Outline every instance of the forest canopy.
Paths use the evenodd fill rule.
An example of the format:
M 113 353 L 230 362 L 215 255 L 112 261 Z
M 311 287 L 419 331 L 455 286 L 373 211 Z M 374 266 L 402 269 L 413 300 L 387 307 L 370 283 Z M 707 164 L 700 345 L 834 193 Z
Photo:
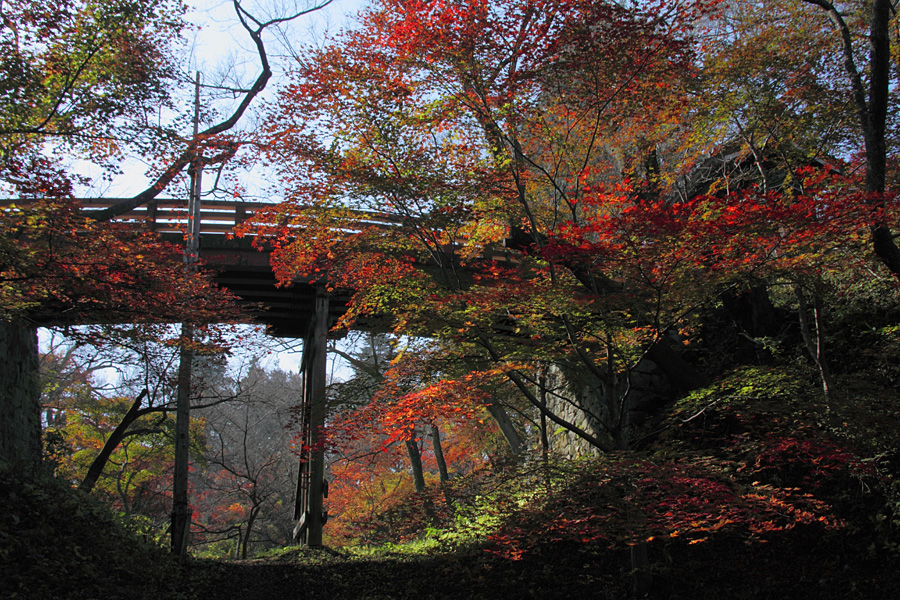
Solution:
M 820 304 L 823 287 L 836 273 L 858 280 L 894 271 L 892 166 L 887 149 L 898 123 L 889 105 L 891 72 L 877 68 L 888 49 L 865 43 L 890 17 L 861 2 L 836 9 L 827 3 L 794 1 L 641 3 L 509 1 L 501 2 L 375 2 L 361 14 L 358 25 L 300 53 L 288 84 L 267 111 L 260 142 L 277 170 L 286 201 L 245 228 L 273 247 L 272 264 L 282 283 L 303 277 L 354 295 L 343 326 L 376 320 L 399 336 L 426 336 L 440 346 L 439 353 L 405 354 L 391 365 L 397 373 L 416 367 L 459 385 L 453 393 L 418 394 L 423 416 L 436 396 L 462 410 L 471 394 L 501 385 L 525 406 L 602 452 L 629 448 L 642 436 L 636 425 L 675 387 L 689 391 L 708 379 L 687 349 L 710 305 L 769 286 L 790 287 L 802 312 Z M 830 388 L 824 357 L 816 354 L 826 392 Z M 803 327 L 811 351 L 815 352 L 815 328 Z M 663 382 L 640 374 L 648 369 L 663 372 Z M 872 263 L 872 248 L 884 265 Z

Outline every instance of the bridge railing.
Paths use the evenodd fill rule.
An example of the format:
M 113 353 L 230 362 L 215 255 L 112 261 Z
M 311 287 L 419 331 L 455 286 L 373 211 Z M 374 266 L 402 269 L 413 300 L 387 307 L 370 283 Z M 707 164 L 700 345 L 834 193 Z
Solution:
M 147 224 L 153 230 L 162 233 L 183 233 L 188 227 L 188 203 L 187 199 L 158 198 L 116 217 L 114 221 L 141 223 Z M 262 202 L 230 201 L 203 199 L 201 203 L 200 220 L 200 233 L 205 234 L 224 234 L 233 232 L 235 227 L 248 219 L 257 212 L 270 208 L 274 204 Z M 387 228 L 397 226 L 399 219 L 388 214 L 364 211 L 358 211 L 360 225 L 368 226 L 373 225 Z M 127 198 L 83 198 L 79 201 L 85 209 L 86 214 L 113 206 L 127 200 Z M 21 207 L 27 207 L 31 202 L 26 199 L 0 199 L 0 207 L 14 204 Z
M 114 218 L 116 222 L 130 222 L 147 224 L 152 230 L 162 233 L 183 233 L 187 228 L 188 220 L 188 201 L 184 199 L 159 198 L 151 201 Z M 250 218 L 256 212 L 273 205 L 269 203 L 257 202 L 203 200 L 201 204 L 201 233 L 210 234 L 223 234 L 233 232 L 235 226 Z M 85 209 L 85 213 L 89 215 L 91 211 L 107 208 L 127 200 L 127 198 L 83 198 L 78 200 Z M 7 199 L 0 199 L 0 208 L 15 205 L 19 207 L 28 207 L 32 201 L 28 199 Z
M 186 199 L 158 198 L 114 218 L 118 222 L 131 222 L 144 224 L 154 231 L 161 233 L 183 234 L 188 229 L 188 203 Z M 224 235 L 233 232 L 235 227 L 248 219 L 257 212 L 272 207 L 273 203 L 203 199 L 201 203 L 200 220 L 200 233 Z M 358 220 L 348 231 L 356 231 L 361 227 L 374 226 L 378 228 L 390 229 L 398 226 L 402 220 L 395 215 L 370 211 L 353 211 Z M 88 215 L 93 210 L 99 210 L 113 206 L 127 200 L 126 198 L 81 198 L 80 202 Z M 482 258 L 505 262 L 517 262 L 517 258 L 511 255 L 503 243 L 504 249 L 483 254 Z M 28 206 L 29 200 L 0 199 L 0 207 L 15 204 L 19 206 Z M 454 245 L 460 247 L 464 245 L 464 240 L 458 240 Z
M 182 233 L 188 226 L 188 201 L 179 199 L 155 199 L 116 218 L 117 221 L 141 221 L 146 223 L 155 231 L 162 233 Z M 200 232 L 204 234 L 224 234 L 233 232 L 235 226 L 245 221 L 256 212 L 271 206 L 271 204 L 256 202 L 205 200 L 201 201 L 200 221 Z M 92 210 L 98 210 L 112 206 L 125 199 L 105 198 L 88 198 L 80 200 L 87 214 Z

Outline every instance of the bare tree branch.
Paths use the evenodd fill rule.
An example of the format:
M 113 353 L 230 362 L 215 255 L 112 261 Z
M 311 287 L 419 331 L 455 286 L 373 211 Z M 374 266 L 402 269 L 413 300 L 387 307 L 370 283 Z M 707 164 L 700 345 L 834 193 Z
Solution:
M 188 144 L 184 151 L 176 157 L 151 186 L 133 197 L 102 210 L 89 212 L 89 216 L 96 221 L 107 221 L 130 211 L 148 202 L 156 197 L 196 158 L 199 151 L 210 139 L 233 128 L 244 114 L 251 103 L 266 86 L 272 74 L 262 34 L 268 27 L 280 25 L 325 7 L 334 0 L 326 0 L 311 7 L 294 13 L 288 16 L 261 21 L 249 13 L 241 4 L 240 0 L 233 0 L 233 6 L 239 21 L 253 41 L 260 61 L 261 70 L 255 81 L 247 90 L 240 104 L 228 118 L 198 133 Z M 234 152 L 222 158 L 228 159 L 238 150 L 234 146 Z

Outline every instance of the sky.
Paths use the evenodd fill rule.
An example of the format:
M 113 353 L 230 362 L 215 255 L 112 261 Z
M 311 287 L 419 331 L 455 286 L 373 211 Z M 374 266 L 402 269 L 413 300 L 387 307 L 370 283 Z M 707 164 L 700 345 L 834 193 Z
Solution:
M 191 9 L 186 18 L 198 27 L 193 41 L 194 53 L 192 67 L 204 73 L 210 73 L 206 80 L 219 76 L 233 67 L 245 82 L 252 81 L 258 72 L 258 57 L 252 41 L 235 16 L 231 0 L 186 0 Z M 316 43 L 328 32 L 347 25 L 364 4 L 363 0 L 333 0 L 324 8 L 298 18 L 284 29 L 284 36 L 292 44 Z M 288 61 L 279 58 L 288 53 L 275 31 L 269 31 L 264 38 L 274 73 L 261 99 L 271 96 L 277 88 Z M 244 0 L 244 6 L 253 14 L 288 14 L 307 8 L 312 2 L 305 0 Z M 281 348 L 274 344 L 272 352 L 263 360 L 270 366 L 293 372 L 298 371 L 302 345 L 285 340 Z M 241 183 L 252 193 L 264 194 L 264 175 L 250 172 Z M 339 365 L 334 368 L 334 374 L 342 380 L 350 374 Z M 320 5 L 328 0 L 317 0 Z
M 190 10 L 185 18 L 200 29 L 196 34 L 196 57 L 201 68 L 216 67 L 234 53 L 239 57 L 252 61 L 255 67 L 255 49 L 249 37 L 236 18 L 231 0 L 186 0 Z M 338 29 L 348 21 L 364 4 L 363 0 L 333 0 L 321 9 L 300 17 L 291 23 L 285 31 L 292 42 L 310 42 L 319 39 L 325 31 Z M 243 4 L 254 15 L 281 15 L 293 13 L 311 6 L 314 0 L 245 0 Z M 274 36 L 270 34 L 266 39 L 267 49 L 276 54 L 281 50 L 274 42 Z M 328 0 L 317 0 L 320 6 Z

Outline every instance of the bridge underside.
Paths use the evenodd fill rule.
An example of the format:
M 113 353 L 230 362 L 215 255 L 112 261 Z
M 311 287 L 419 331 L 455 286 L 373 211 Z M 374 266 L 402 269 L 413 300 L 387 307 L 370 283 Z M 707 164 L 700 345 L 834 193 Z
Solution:
M 317 286 L 309 282 L 295 282 L 289 286 L 279 287 L 269 262 L 270 257 L 267 252 L 258 252 L 251 248 L 249 240 L 227 239 L 222 236 L 201 236 L 201 257 L 216 274 L 214 278 L 217 283 L 235 294 L 250 311 L 257 322 L 266 324 L 268 334 L 278 337 L 306 338 L 316 315 Z M 332 327 L 346 310 L 349 297 L 330 293 L 327 313 L 328 327 Z
M 327 356 L 327 341 L 331 327 L 346 310 L 348 298 L 326 293 L 323 286 L 308 282 L 294 282 L 291 286 L 277 287 L 268 252 L 254 252 L 249 240 L 228 239 L 223 236 L 201 236 L 200 244 L 201 256 L 216 273 L 215 281 L 242 299 L 258 321 L 266 325 L 268 334 L 279 337 L 302 338 L 304 351 L 301 366 L 303 393 L 299 403 L 301 451 L 293 518 L 298 522 L 293 533 L 295 541 L 308 546 L 321 546 L 327 514 L 324 508 L 324 498 L 327 493 L 324 453 L 324 430 L 326 410 Z

